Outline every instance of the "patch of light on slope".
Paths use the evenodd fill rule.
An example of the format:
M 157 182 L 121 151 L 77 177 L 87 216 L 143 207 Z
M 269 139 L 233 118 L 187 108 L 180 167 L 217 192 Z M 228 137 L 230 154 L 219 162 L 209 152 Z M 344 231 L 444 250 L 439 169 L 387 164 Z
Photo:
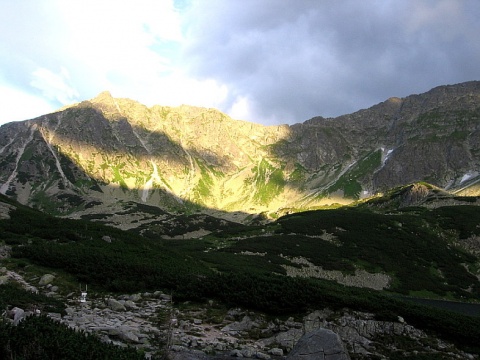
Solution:
M 467 181 L 478 174 L 474 173 L 476 172 L 470 171 L 463 175 L 462 179 L 460 180 L 460 184 L 466 181 Z
M 383 164 L 384 166 L 386 162 L 393 151 L 395 149 L 389 149 L 387 152 L 383 161 Z

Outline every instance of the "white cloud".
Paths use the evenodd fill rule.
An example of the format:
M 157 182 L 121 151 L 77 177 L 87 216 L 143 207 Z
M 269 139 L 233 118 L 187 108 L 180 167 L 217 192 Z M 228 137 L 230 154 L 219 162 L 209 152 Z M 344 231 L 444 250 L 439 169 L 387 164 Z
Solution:
M 70 77 L 67 69 L 62 66 L 60 73 L 56 74 L 45 68 L 39 68 L 32 73 L 33 79 L 30 83 L 30 85 L 40 90 L 47 99 L 56 101 L 63 105 L 67 105 L 77 101 L 79 96 L 79 94 L 77 90 L 68 84 Z
M 0 124 L 15 121 L 19 121 L 34 118 L 54 111 L 55 107 L 48 102 L 36 96 L 32 95 L 11 87 L 10 86 L 0 85 L 0 97 L 2 100 L 2 104 L 0 107 Z
M 182 66 L 184 62 L 181 51 L 184 41 L 182 33 L 181 14 L 175 7 L 173 0 L 110 1 L 77 0 L 68 2 L 55 0 L 55 8 L 61 21 L 57 26 L 62 28 L 63 36 L 58 45 L 72 75 L 71 80 L 68 84 L 74 84 L 83 98 L 93 97 L 102 90 L 109 90 L 115 96 L 132 98 L 148 105 L 158 104 L 167 105 L 191 104 L 201 106 L 218 107 L 225 98 L 227 90 L 225 86 L 212 78 L 198 79 L 186 76 Z M 40 87 L 36 81 L 35 87 Z
M 225 85 L 220 84 L 213 79 L 198 80 L 187 77 L 180 72 L 175 72 L 163 78 L 157 78 L 153 77 L 148 81 L 135 85 L 136 87 L 113 86 L 111 92 L 113 96 L 120 97 L 129 97 L 150 106 L 157 104 L 161 105 L 178 106 L 183 104 L 197 106 L 219 108 L 227 96 L 228 91 Z
M 89 76 L 86 80 L 88 88 L 95 87 L 97 91 L 106 90 L 112 86 L 121 84 L 126 87 L 147 84 L 154 78 L 160 79 L 175 70 L 175 47 L 182 37 L 179 20 L 179 15 L 175 10 L 171 1 L 155 1 L 151 0 L 131 1 L 57 1 L 57 6 L 66 31 L 65 51 L 78 63 L 78 67 Z
M 480 43 L 478 36 L 480 29 L 478 0 L 409 0 L 401 1 L 373 0 L 369 2 L 346 0 L 339 2 L 315 2 L 311 0 L 208 0 L 81 0 L 0 1 L 0 83 L 26 93 L 35 94 L 58 107 L 69 102 L 91 98 L 104 90 L 109 90 L 115 96 L 132 98 L 146 104 L 177 105 L 181 103 L 218 108 L 234 117 L 266 124 L 299 122 L 316 115 L 335 116 L 370 106 L 391 96 L 403 96 L 428 90 L 436 85 L 479 79 Z
M 235 101 L 231 107 L 228 111 L 228 112 L 232 118 L 241 120 L 246 119 L 248 119 L 252 112 L 250 102 L 247 97 L 243 96 L 238 96 Z

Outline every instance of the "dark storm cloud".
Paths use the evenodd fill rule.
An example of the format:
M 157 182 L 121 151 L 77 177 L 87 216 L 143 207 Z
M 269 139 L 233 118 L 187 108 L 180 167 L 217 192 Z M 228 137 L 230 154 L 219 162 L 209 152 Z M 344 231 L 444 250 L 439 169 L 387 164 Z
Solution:
M 335 116 L 371 106 L 392 96 L 403 96 L 428 90 L 437 85 L 480 79 L 480 49 L 478 35 L 480 31 L 480 4 L 476 1 L 424 1 L 420 0 L 402 1 L 281 1 L 269 0 L 219 1 L 193 2 L 187 17 L 189 43 L 184 54 L 190 74 L 199 78 L 212 78 L 228 86 L 229 92 L 226 107 L 231 106 L 240 97 L 247 98 L 257 119 L 248 120 L 274 123 L 299 122 L 316 115 Z

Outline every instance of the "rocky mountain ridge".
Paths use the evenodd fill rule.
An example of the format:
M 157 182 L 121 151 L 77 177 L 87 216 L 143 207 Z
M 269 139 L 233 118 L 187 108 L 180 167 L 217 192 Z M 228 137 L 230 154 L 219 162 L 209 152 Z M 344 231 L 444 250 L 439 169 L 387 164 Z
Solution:
M 266 126 L 232 119 L 217 110 L 186 106 L 174 108 L 161 106 L 147 107 L 130 99 L 115 99 L 106 91 L 95 98 L 31 120 L 6 124 L 0 127 L 0 191 L 28 205 L 58 215 L 99 219 L 126 228 L 151 224 L 174 213 L 194 214 L 199 212 L 236 221 L 246 221 L 261 213 L 272 216 L 281 208 L 305 209 L 332 203 L 346 203 L 384 191 L 392 187 L 422 180 L 449 191 L 457 191 L 461 194 L 478 195 L 480 135 L 480 82 L 474 81 L 461 84 L 437 87 L 423 94 L 391 99 L 367 109 L 332 119 L 317 117 L 296 125 Z M 139 209 L 137 204 L 151 206 L 161 212 L 156 214 Z

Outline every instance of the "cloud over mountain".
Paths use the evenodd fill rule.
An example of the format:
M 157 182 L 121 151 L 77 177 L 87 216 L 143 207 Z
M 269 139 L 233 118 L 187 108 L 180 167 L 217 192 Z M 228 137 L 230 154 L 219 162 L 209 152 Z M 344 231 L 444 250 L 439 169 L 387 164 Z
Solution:
M 104 90 L 110 90 L 114 96 L 133 98 L 147 104 L 179 105 L 183 103 L 217 108 L 235 117 L 265 124 L 295 123 L 317 115 L 336 116 L 371 106 L 391 96 L 404 96 L 425 91 L 435 86 L 479 79 L 480 43 L 478 39 L 480 8 L 475 0 L 422 0 L 361 2 L 350 0 L 340 2 L 301 0 L 273 1 L 168 0 L 162 1 L 146 0 L 117 2 L 108 0 L 102 2 L 45 0 L 40 2 L 5 2 L 0 5 L 0 88 L 9 103 L 18 103 L 0 110 L 0 123 L 23 119 L 22 102 L 35 97 L 37 103 L 48 104 L 52 111 L 65 103 L 90 98 Z M 42 113 L 32 106 L 29 113 L 32 117 Z

